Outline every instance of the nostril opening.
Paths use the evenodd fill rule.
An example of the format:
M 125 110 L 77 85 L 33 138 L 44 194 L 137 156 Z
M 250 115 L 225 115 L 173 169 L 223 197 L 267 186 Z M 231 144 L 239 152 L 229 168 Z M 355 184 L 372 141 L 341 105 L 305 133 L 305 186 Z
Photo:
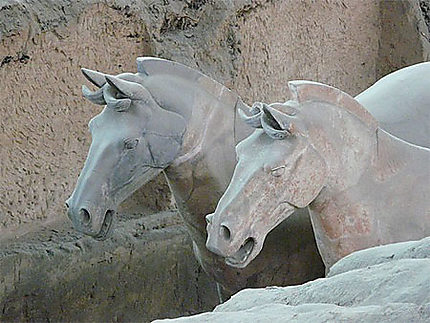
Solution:
M 68 202 L 65 202 L 65 205 L 68 210 L 69 206 Z
M 91 219 L 89 212 L 86 209 L 82 208 L 79 212 L 80 220 L 81 218 L 82 223 L 86 225 L 90 223 L 90 219 Z
M 206 221 L 207 224 L 211 224 L 212 222 L 213 214 L 210 214 L 205 217 Z
M 220 232 L 221 236 L 226 240 L 230 240 L 231 234 L 230 230 L 224 225 L 221 225 Z

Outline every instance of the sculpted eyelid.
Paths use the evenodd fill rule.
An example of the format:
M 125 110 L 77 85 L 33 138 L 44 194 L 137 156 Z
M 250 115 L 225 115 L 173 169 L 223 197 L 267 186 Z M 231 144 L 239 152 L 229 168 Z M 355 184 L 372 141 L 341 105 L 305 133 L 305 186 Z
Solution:
M 287 167 L 284 165 L 280 165 L 282 166 L 278 166 L 271 169 L 271 171 L 274 171 L 279 169 Z

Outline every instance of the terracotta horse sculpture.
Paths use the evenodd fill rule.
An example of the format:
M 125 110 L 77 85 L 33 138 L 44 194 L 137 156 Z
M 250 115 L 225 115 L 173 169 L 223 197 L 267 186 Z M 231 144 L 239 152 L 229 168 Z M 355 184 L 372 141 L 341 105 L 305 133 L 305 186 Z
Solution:
M 247 107 L 238 96 L 223 86 L 197 71 L 175 62 L 153 58 L 138 58 L 138 73 L 126 73 L 114 76 L 83 69 L 83 75 L 99 89 L 93 92 L 84 86 L 83 93 L 92 103 L 105 106 L 102 112 L 92 119 L 89 124 L 92 140 L 88 156 L 73 193 L 66 203 L 69 216 L 77 230 L 102 240 L 109 230 L 114 213 L 119 204 L 136 190 L 161 172 L 165 174 L 184 222 L 192 239 L 195 253 L 204 270 L 226 289 L 227 295 L 246 287 L 296 284 L 322 276 L 324 268 L 317 250 L 309 218 L 306 212 L 299 212 L 287 223 L 269 235 L 265 249 L 252 265 L 244 269 L 233 268 L 225 264 L 224 258 L 210 252 L 205 248 L 206 234 L 205 215 L 214 211 L 216 204 L 230 181 L 236 161 L 234 148 L 239 141 L 251 133 L 251 129 L 241 122 L 237 116 L 237 107 Z
M 369 110 L 375 109 L 387 127 L 407 135 L 409 140 L 429 145 L 429 123 L 424 129 L 414 128 L 412 123 L 405 127 L 406 120 L 420 119 L 418 126 L 429 120 L 429 81 L 426 88 L 417 83 L 418 96 L 414 90 L 414 84 L 401 77 L 399 81 L 388 86 L 385 108 L 381 106 L 384 88 L 370 89 L 355 99 L 340 90 L 323 84 L 304 81 L 294 81 L 289 83 L 292 99 L 282 104 L 254 104 L 250 114 L 241 113 L 248 124 L 258 129 L 236 147 L 238 162 L 230 184 L 217 206 L 215 213 L 208 216 L 208 233 L 207 248 L 227 258 L 242 259 L 235 265 L 243 267 L 249 264 L 260 252 L 267 234 L 285 220 L 297 209 L 308 207 L 319 251 L 327 269 L 342 257 L 354 251 L 382 244 L 419 239 L 430 235 L 430 149 L 410 143 L 380 128 L 378 122 L 359 102 L 367 102 Z M 370 107 L 371 93 L 377 97 Z M 414 80 L 419 83 L 426 76 L 421 73 L 421 78 Z M 428 63 L 418 68 L 428 70 Z M 412 113 L 409 117 L 406 111 L 409 106 Z M 414 104 L 407 103 L 409 94 Z M 398 97 L 399 101 L 391 100 L 390 96 Z M 412 73 L 416 66 L 403 74 Z

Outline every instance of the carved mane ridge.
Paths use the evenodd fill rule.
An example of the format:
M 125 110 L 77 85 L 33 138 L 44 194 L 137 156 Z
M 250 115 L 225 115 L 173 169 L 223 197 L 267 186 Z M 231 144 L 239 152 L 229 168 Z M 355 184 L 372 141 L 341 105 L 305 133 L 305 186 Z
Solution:
M 355 116 L 365 124 L 372 130 L 376 130 L 378 127 L 378 122 L 361 104 L 348 94 L 338 89 L 325 84 L 310 81 L 296 80 L 288 82 L 288 86 L 294 99 L 300 103 L 308 101 L 321 101 L 335 105 L 349 112 Z
M 237 101 L 240 97 L 235 93 L 220 83 L 200 72 L 192 68 L 177 62 L 154 57 L 138 57 L 136 60 L 138 73 L 145 75 L 159 75 L 165 74 L 178 77 L 195 82 L 197 84 L 201 85 L 206 91 L 225 103 L 234 107 Z

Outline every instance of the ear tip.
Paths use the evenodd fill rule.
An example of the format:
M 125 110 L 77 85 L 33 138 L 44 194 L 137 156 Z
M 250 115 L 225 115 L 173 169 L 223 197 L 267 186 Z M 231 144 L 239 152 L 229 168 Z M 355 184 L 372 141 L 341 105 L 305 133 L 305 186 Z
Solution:
M 95 85 L 100 88 L 101 87 L 106 83 L 104 76 L 104 74 L 99 72 L 95 71 L 85 68 L 82 67 L 80 68 L 82 73 L 86 79 Z
M 118 87 L 116 86 L 117 80 L 118 79 L 114 76 L 109 75 L 105 75 L 105 78 L 108 84 L 114 87 Z
M 82 67 L 83 68 L 80 68 L 82 74 L 87 78 L 89 78 L 89 73 L 91 72 L 87 69 Z
M 82 67 L 80 69 L 83 75 L 88 78 L 92 76 L 91 75 L 93 71 L 89 69 Z

